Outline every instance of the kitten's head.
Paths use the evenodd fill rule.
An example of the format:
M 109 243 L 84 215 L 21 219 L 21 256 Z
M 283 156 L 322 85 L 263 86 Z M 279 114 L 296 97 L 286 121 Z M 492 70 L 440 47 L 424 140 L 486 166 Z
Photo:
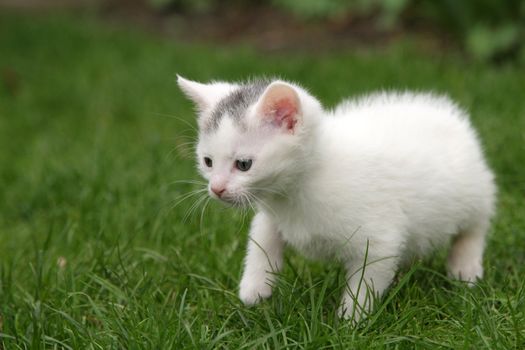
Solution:
M 298 179 L 310 153 L 311 135 L 322 112 L 322 108 L 319 102 L 299 86 L 279 80 L 255 80 L 245 83 L 212 82 L 207 85 L 188 80 L 178 76 L 178 83 L 183 92 L 196 104 L 198 116 L 199 136 L 197 151 L 198 169 L 209 182 L 208 187 L 211 197 L 236 205 L 247 205 L 249 200 L 260 200 L 286 192 Z

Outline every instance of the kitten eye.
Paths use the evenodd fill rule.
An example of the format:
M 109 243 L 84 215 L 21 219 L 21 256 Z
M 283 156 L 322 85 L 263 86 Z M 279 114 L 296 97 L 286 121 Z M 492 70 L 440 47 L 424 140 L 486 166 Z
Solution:
M 206 166 L 211 168 L 213 164 L 212 159 L 208 157 L 204 157 L 204 162 L 206 165 Z
M 240 160 L 236 160 L 235 165 L 237 169 L 244 172 L 249 170 L 250 169 L 252 164 L 252 160 L 250 159 L 242 159 Z

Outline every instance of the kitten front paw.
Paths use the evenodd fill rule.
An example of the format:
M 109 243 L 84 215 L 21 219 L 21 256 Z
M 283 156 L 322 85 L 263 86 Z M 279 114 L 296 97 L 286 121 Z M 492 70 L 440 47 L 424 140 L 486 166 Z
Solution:
M 361 319 L 361 313 L 357 308 L 356 310 L 353 302 L 346 302 L 342 301 L 344 302 L 338 307 L 337 314 L 340 319 L 343 319 L 350 322 L 353 326 L 357 325 Z
M 272 288 L 264 278 L 259 280 L 252 279 L 248 280 L 242 280 L 240 285 L 239 296 L 240 300 L 247 306 L 251 306 L 257 304 L 262 300 L 270 297 L 272 293 Z
M 367 318 L 371 311 L 373 306 L 373 301 L 372 297 L 368 295 L 368 292 L 359 293 L 358 301 L 354 296 L 358 293 L 347 291 L 344 295 L 342 299 L 341 303 L 337 311 L 339 318 L 343 319 L 350 322 L 353 326 L 357 326 L 358 323 Z

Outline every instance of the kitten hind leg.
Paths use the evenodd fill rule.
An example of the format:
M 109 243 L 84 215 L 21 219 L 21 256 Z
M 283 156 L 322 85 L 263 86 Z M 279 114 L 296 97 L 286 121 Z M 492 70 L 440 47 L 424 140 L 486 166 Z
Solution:
M 448 268 L 449 276 L 462 281 L 472 283 L 483 277 L 483 269 L 482 262 L 486 233 L 488 225 L 478 225 L 476 228 L 465 230 L 459 233 L 453 240 L 450 252 L 448 258 Z

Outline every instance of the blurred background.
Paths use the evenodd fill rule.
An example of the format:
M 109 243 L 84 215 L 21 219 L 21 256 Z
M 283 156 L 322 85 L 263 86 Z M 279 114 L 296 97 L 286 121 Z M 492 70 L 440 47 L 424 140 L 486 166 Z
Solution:
M 0 349 L 96 349 L 279 348 L 278 344 L 311 344 L 310 348 L 403 348 L 485 348 L 492 343 L 506 349 L 523 348 L 525 243 L 525 0 L 352 0 L 133 0 L 0 0 Z M 445 269 L 445 250 L 402 277 L 404 285 L 390 294 L 374 324 L 360 329 L 334 319 L 344 275 L 339 266 L 312 263 L 290 251 L 274 298 L 257 308 L 245 309 L 236 296 L 251 213 L 232 210 L 207 200 L 205 185 L 195 170 L 194 148 L 197 136 L 193 107 L 176 85 L 176 73 L 195 80 L 241 80 L 258 75 L 277 76 L 300 83 L 329 108 L 345 98 L 388 89 L 426 91 L 446 94 L 469 112 L 499 185 L 499 204 L 486 255 L 486 278 L 480 288 L 450 288 Z
M 457 51 L 471 59 L 494 63 L 511 62 L 523 62 L 525 58 L 525 2 L 521 0 L 466 0 L 462 1 L 402 0 L 174 0 L 0 0 L 0 8 L 22 10 L 43 13 L 67 11 L 119 22 L 186 41 L 203 41 L 220 43 L 245 42 L 264 50 L 302 49 L 321 50 L 360 46 L 383 45 L 407 36 L 416 37 L 425 48 L 429 46 L 435 49 Z

